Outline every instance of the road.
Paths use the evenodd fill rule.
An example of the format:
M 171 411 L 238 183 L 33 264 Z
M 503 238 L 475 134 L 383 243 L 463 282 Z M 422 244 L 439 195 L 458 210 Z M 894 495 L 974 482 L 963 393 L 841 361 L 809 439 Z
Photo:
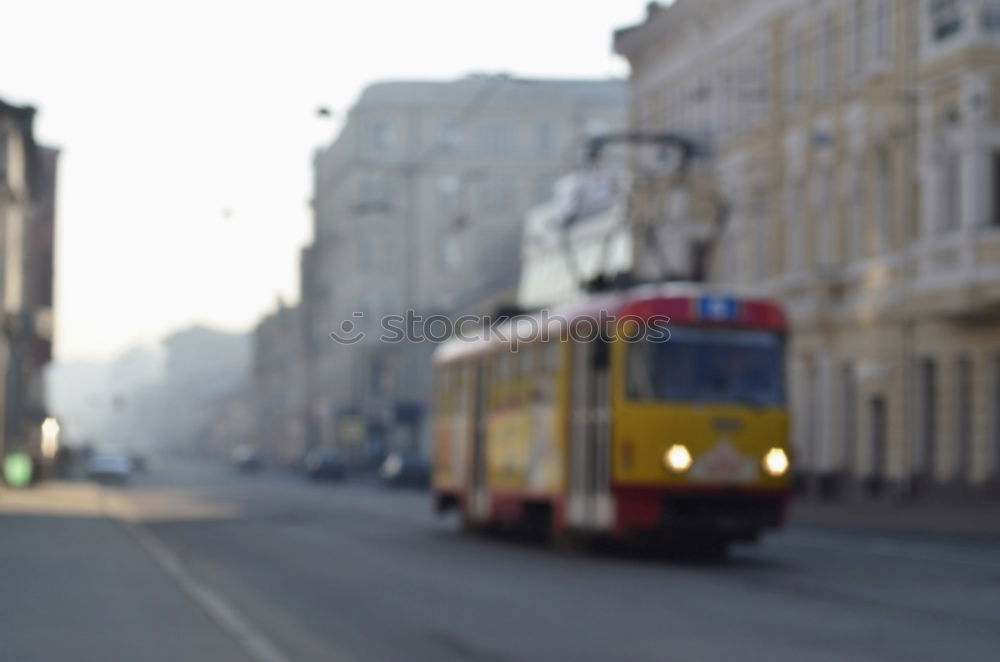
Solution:
M 814 529 L 787 530 L 754 547 L 736 548 L 728 560 L 696 563 L 637 557 L 629 553 L 570 554 L 523 543 L 459 534 L 454 521 L 434 518 L 424 493 L 384 490 L 370 483 L 312 484 L 285 474 L 236 475 L 224 467 L 178 462 L 159 465 L 126 488 L 65 487 L 46 508 L 46 491 L 24 498 L 0 494 L 0 595 L 0 659 L 25 660 L 406 660 L 601 660 L 966 660 L 995 659 L 1000 651 L 1000 547 L 955 540 L 909 540 Z

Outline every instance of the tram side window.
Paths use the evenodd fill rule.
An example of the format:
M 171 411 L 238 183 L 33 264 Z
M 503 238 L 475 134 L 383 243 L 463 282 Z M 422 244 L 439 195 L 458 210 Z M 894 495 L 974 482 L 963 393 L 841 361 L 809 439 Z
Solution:
M 552 340 L 541 345 L 542 358 L 541 362 L 541 371 L 547 374 L 551 374 L 557 372 L 559 368 L 560 351 L 562 346 L 558 340 Z
M 512 359 L 512 354 L 505 352 L 493 356 L 491 360 L 491 374 L 490 401 L 493 408 L 498 409 L 503 408 L 507 403 L 510 394 L 513 370 Z
M 533 393 L 533 399 L 536 404 L 544 405 L 550 403 L 554 400 L 555 384 L 555 373 L 550 364 L 551 356 L 555 356 L 554 352 L 557 345 L 551 342 L 538 344 L 534 347 Z
M 496 355 L 493 360 L 494 366 L 495 383 L 504 384 L 508 383 L 511 377 L 511 356 L 506 353 Z
M 531 374 L 531 368 L 530 363 L 532 352 L 532 347 L 528 345 L 522 345 L 515 351 L 510 354 L 512 365 L 512 378 L 516 381 Z
M 437 373 L 437 387 L 438 409 L 443 413 L 450 413 L 452 410 L 452 392 L 453 390 L 450 377 L 453 367 L 446 366 L 439 369 Z

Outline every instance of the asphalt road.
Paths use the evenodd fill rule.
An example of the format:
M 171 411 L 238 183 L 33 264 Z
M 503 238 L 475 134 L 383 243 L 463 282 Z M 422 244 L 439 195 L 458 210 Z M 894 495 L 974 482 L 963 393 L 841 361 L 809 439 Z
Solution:
M 236 475 L 224 467 L 164 463 L 125 489 L 106 488 L 94 496 L 97 512 L 0 513 L 0 539 L 10 541 L 0 553 L 0 594 L 7 594 L 0 616 L 0 659 L 30 660 L 360 660 L 770 660 L 993 660 L 1000 656 L 1000 547 L 943 539 L 917 541 L 819 530 L 787 530 L 754 547 L 737 547 L 726 561 L 696 563 L 646 558 L 627 553 L 569 554 L 523 543 L 460 534 L 454 521 L 434 518 L 425 493 L 384 490 L 369 483 L 313 484 L 285 474 Z

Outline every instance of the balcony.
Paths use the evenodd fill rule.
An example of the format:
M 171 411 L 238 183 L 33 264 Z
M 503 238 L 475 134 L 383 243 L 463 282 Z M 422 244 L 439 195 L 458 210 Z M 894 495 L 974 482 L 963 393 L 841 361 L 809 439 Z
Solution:
M 907 297 L 913 312 L 917 314 L 937 314 L 969 321 L 1000 316 L 1000 227 L 984 227 L 963 227 L 925 239 L 914 247 L 916 274 Z

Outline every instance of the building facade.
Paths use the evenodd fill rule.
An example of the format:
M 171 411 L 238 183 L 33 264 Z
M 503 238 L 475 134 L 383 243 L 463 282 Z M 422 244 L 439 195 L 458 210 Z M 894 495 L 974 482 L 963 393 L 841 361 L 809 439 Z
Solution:
M 252 382 L 255 441 L 257 449 L 274 462 L 285 465 L 294 465 L 301 461 L 306 451 L 306 413 L 303 339 L 300 309 L 295 306 L 288 306 L 279 301 L 275 311 L 260 321 L 252 333 Z
M 40 425 L 47 415 L 44 393 L 44 368 L 51 361 L 53 330 L 53 272 L 56 190 L 58 150 L 37 145 L 33 130 L 35 108 L 10 105 L 0 101 L 0 312 L 3 318 L 0 339 L 0 459 L 8 452 L 24 451 L 38 463 L 45 461 L 40 447 Z
M 752 289 L 784 300 L 794 326 L 789 348 L 789 387 L 799 468 L 815 489 L 834 494 L 844 487 L 914 491 L 941 486 L 981 488 L 1000 482 L 1000 2 L 987 0 L 680 0 L 667 7 L 652 6 L 644 23 L 616 33 L 616 49 L 632 64 L 630 122 L 637 128 L 680 131 L 704 141 L 711 151 L 715 185 L 729 212 L 712 250 L 711 280 L 735 289 Z
M 422 443 L 422 416 L 428 391 L 430 342 L 379 342 L 382 318 L 411 310 L 420 315 L 441 314 L 449 317 L 469 311 L 483 312 L 495 303 L 514 301 L 519 274 L 521 227 L 526 209 L 549 196 L 555 179 L 578 162 L 587 135 L 621 128 L 624 123 L 626 87 L 622 81 L 529 80 L 510 77 L 478 75 L 452 81 L 377 83 L 365 88 L 334 143 L 316 153 L 314 165 L 314 241 L 302 255 L 302 311 L 307 353 L 310 428 L 317 432 L 310 445 L 332 442 L 346 421 L 352 430 L 362 420 L 373 460 L 392 447 L 419 448 Z M 365 332 L 365 338 L 349 345 L 332 341 L 331 331 L 348 338 Z
M 243 442 L 252 437 L 249 413 L 231 414 L 238 411 L 246 412 L 249 407 L 238 404 L 250 400 L 250 368 L 251 346 L 249 334 L 228 332 L 196 325 L 171 333 L 162 342 L 164 353 L 163 378 L 148 395 L 156 410 L 146 419 L 155 432 L 155 443 L 161 447 L 192 451 L 221 450 L 220 438 Z

